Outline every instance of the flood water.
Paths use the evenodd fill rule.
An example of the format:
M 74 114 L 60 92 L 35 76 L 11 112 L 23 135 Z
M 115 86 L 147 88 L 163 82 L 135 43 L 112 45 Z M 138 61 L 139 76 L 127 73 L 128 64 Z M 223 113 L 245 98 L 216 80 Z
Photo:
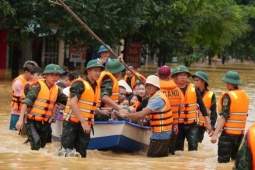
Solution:
M 187 142 L 185 147 L 186 151 L 177 151 L 175 155 L 169 155 L 168 157 L 160 158 L 150 158 L 146 157 L 146 151 L 142 151 L 134 153 L 129 153 L 106 151 L 106 152 L 94 150 L 88 151 L 87 158 L 58 157 L 56 153 L 60 146 L 60 143 L 54 141 L 38 151 L 30 151 L 30 144 L 22 144 L 27 139 L 24 137 L 18 136 L 18 132 L 8 130 L 9 126 L 9 122 L 11 97 L 11 87 L 10 70 L 0 70 L 0 116 L 1 120 L 0 127 L 0 169 L 73 169 L 109 170 L 114 169 L 177 169 L 177 168 L 186 170 L 211 170 L 215 169 L 222 170 L 231 170 L 235 161 L 223 164 L 217 164 L 217 144 L 210 144 L 210 138 L 206 135 L 202 144 L 199 144 L 198 151 L 187 152 Z M 250 105 L 248 121 L 246 126 L 246 130 L 252 123 L 255 123 L 254 106 L 255 64 L 232 64 L 223 65 L 220 64 L 209 66 L 202 64 L 193 65 L 189 69 L 191 73 L 199 70 L 204 71 L 209 75 L 209 88 L 215 92 L 217 99 L 221 93 L 226 90 L 225 84 L 220 80 L 228 70 L 236 70 L 240 75 L 243 83 L 240 87 L 246 90 L 250 97 Z M 156 72 L 156 65 L 146 65 L 139 68 L 139 72 L 140 72 L 147 76 Z M 193 83 L 192 79 L 189 80 Z

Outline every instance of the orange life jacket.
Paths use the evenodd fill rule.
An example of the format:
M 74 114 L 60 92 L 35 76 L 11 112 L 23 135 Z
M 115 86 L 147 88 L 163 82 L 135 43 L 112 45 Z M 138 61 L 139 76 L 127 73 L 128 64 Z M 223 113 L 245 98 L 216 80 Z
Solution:
M 160 91 L 165 94 L 169 101 L 171 106 L 173 117 L 173 124 L 178 124 L 179 115 L 181 108 L 181 97 L 182 91 L 180 89 L 173 80 L 165 81 L 167 80 L 160 80 Z
M 133 104 L 129 106 L 135 107 L 134 108 L 135 110 L 139 107 L 141 103 L 138 101 L 137 101 Z
M 255 124 L 253 124 L 249 129 L 247 133 L 247 137 L 248 145 L 250 149 L 252 157 L 252 169 L 255 169 Z
M 50 118 L 54 116 L 53 112 L 55 108 L 55 103 L 57 99 L 58 93 L 58 86 L 54 84 L 50 89 L 48 87 L 44 81 L 43 80 L 39 80 L 36 82 L 32 84 L 37 84 L 37 82 L 38 82 L 40 86 L 40 90 L 34 103 L 31 109 L 28 109 L 28 111 L 27 118 L 32 120 L 41 121 L 48 121 L 49 119 Z
M 81 114 L 82 115 L 84 120 L 88 122 L 89 125 L 93 125 L 94 123 L 94 112 L 96 108 L 96 105 L 100 97 L 100 87 L 101 86 L 97 85 L 95 91 L 93 89 L 89 83 L 83 79 L 79 78 L 72 82 L 72 84 L 78 81 L 80 81 L 84 84 L 85 90 L 82 94 L 78 102 L 78 106 Z M 64 114 L 63 119 L 67 121 L 70 119 L 71 122 L 78 123 L 79 121 L 79 120 L 73 112 L 70 106 L 70 91 L 68 97 L 68 98 L 65 110 L 64 109 Z
M 24 100 L 25 96 L 25 95 L 24 91 L 26 86 L 28 82 L 21 76 L 23 75 L 19 75 L 19 76 L 15 78 L 12 82 L 12 100 L 11 107 L 12 105 L 13 109 L 18 110 L 20 110 L 22 105 L 22 101 Z M 14 84 L 16 80 L 20 80 L 22 84 L 22 96 L 17 96 L 15 93 L 13 87 L 14 89 L 13 84 Z
M 212 102 L 211 104 L 212 97 L 214 93 L 212 91 L 208 90 L 208 92 L 207 90 L 202 98 L 204 104 L 206 108 L 208 116 L 210 116 L 211 112 L 210 107 L 211 109 Z M 206 121 L 204 117 L 200 111 L 199 112 L 199 126 L 207 127 L 206 126 Z
M 128 85 L 133 89 L 134 85 L 138 82 L 136 81 L 140 81 L 135 78 L 137 77 L 133 75 L 131 78 L 131 84 Z M 137 72 L 134 73 L 143 81 L 144 84 L 146 82 L 146 78 L 144 76 Z M 128 77 L 126 76 L 128 75 L 125 75 L 123 79 L 125 79 L 123 80 L 127 82 Z
M 197 104 L 197 97 L 194 84 L 190 83 L 187 83 L 187 89 L 184 96 L 183 92 L 182 94 L 181 92 L 182 97 L 182 101 L 183 105 L 181 113 L 179 119 L 179 124 L 194 124 L 192 123 L 197 122 L 198 107 Z
M 222 107 L 223 99 L 224 94 L 228 94 L 230 98 L 230 100 L 229 117 L 226 121 L 223 128 L 226 133 L 228 134 L 239 135 L 244 134 L 245 130 L 247 115 L 248 117 L 249 101 L 249 97 L 247 93 L 244 90 L 240 89 L 235 89 L 237 90 L 232 90 L 224 92 L 220 97 L 218 101 L 218 109 L 220 113 L 222 111 Z
M 112 99 L 111 100 L 117 104 L 118 104 L 119 100 L 119 85 L 117 80 L 111 73 L 107 71 L 103 71 L 103 73 L 102 71 L 100 77 L 97 81 L 99 88 L 101 85 L 103 80 L 107 75 L 110 78 L 113 83 L 112 92 L 111 96 L 108 96 Z M 101 98 L 96 106 L 103 110 L 104 109 L 109 109 L 109 106 L 105 104 L 104 107 L 101 107 L 102 103 L 101 102 Z
M 153 98 L 158 97 L 165 101 L 165 106 L 161 111 L 157 110 L 154 112 L 150 113 L 150 124 L 153 132 L 164 132 L 172 130 L 172 126 L 173 120 L 171 108 L 170 104 L 168 100 L 165 95 L 161 92 L 160 92 L 153 95 L 148 102 L 149 103 Z

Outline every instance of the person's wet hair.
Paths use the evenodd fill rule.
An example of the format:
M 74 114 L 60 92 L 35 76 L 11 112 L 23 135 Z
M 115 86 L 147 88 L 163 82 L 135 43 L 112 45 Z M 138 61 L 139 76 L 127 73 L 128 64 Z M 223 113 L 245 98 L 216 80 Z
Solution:
M 42 74 L 43 73 L 43 69 L 39 67 L 33 67 L 30 71 L 31 74 L 40 73 Z
M 71 82 L 80 77 L 82 78 L 83 77 L 81 73 L 77 71 L 73 71 L 75 72 L 71 72 L 69 75 L 69 78 Z
M 28 60 L 28 61 L 25 62 L 23 66 L 24 73 L 26 71 L 30 72 L 31 71 L 33 67 L 38 67 L 38 64 L 36 62 Z

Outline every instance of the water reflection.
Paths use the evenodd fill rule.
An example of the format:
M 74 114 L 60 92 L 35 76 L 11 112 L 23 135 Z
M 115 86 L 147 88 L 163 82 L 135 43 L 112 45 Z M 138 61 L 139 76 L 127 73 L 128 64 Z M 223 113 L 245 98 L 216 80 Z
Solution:
M 0 70 L 0 116 L 1 120 L 0 127 L 0 169 L 65 169 L 106 169 L 104 170 L 116 169 L 175 169 L 179 168 L 184 169 L 209 170 L 213 169 L 228 170 L 232 168 L 234 161 L 226 164 L 217 164 L 217 144 L 210 144 L 210 138 L 206 135 L 202 144 L 199 144 L 198 151 L 187 152 L 187 150 L 183 151 L 177 151 L 176 155 L 163 158 L 146 158 L 146 151 L 142 151 L 134 153 L 125 153 L 108 151 L 104 152 L 98 151 L 97 150 L 89 151 L 86 159 L 78 158 L 68 158 L 58 157 L 56 154 L 60 144 L 56 142 L 51 143 L 46 145 L 46 147 L 37 151 L 31 151 L 29 144 L 22 144 L 27 138 L 18 136 L 18 132 L 8 130 L 9 125 L 9 121 L 11 94 L 11 87 L 10 70 Z M 245 65 L 235 64 L 234 65 L 218 66 L 195 65 L 188 69 L 193 73 L 199 70 L 205 71 L 209 76 L 209 88 L 214 91 L 217 98 L 226 89 L 225 84 L 220 80 L 228 70 L 237 70 L 239 73 L 244 84 L 240 87 L 245 89 L 249 95 L 251 100 L 248 120 L 246 128 L 255 122 L 255 115 L 250 113 L 255 112 L 254 99 L 255 70 L 254 65 L 250 64 Z M 147 76 L 156 73 L 156 65 L 146 65 L 139 68 L 140 72 Z M 172 65 L 170 66 L 174 67 L 177 65 Z M 194 82 L 191 78 L 190 82 Z

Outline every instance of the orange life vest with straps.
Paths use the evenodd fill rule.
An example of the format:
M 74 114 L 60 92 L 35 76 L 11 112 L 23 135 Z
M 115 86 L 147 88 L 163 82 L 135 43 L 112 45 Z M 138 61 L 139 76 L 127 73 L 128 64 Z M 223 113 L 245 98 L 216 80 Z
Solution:
M 22 76 L 23 75 L 19 75 L 19 76 L 15 78 L 12 82 L 12 100 L 11 107 L 12 105 L 13 109 L 18 110 L 20 110 L 22 105 L 22 101 L 23 101 L 25 97 L 25 93 L 24 92 L 25 88 L 28 83 Z M 15 93 L 13 88 L 14 88 L 13 86 L 16 80 L 17 80 L 21 81 L 22 85 L 22 96 L 17 96 Z
M 119 85 L 117 80 L 111 73 L 107 71 L 103 71 L 103 73 L 102 71 L 100 77 L 97 81 L 99 88 L 101 85 L 103 80 L 107 75 L 111 80 L 113 84 L 112 91 L 112 92 L 111 96 L 109 96 L 113 102 L 115 102 L 117 105 L 119 101 Z M 96 106 L 103 110 L 105 109 L 109 109 L 109 106 L 105 104 L 104 107 L 101 107 L 102 103 L 101 102 L 101 98 Z
M 94 112 L 96 108 L 96 105 L 100 97 L 100 87 L 101 86 L 97 85 L 95 91 L 93 89 L 89 83 L 83 79 L 79 78 L 72 82 L 72 84 L 78 81 L 81 81 L 84 85 L 85 89 L 80 98 L 78 102 L 78 106 L 81 114 L 82 115 L 84 120 L 88 122 L 89 125 L 93 125 L 94 123 Z M 79 121 L 75 114 L 73 112 L 70 106 L 70 91 L 68 97 L 68 98 L 65 110 L 64 109 L 64 114 L 63 119 L 67 121 L 69 121 L 69 120 L 74 123 L 78 123 Z
M 178 124 L 178 121 L 181 108 L 181 96 L 182 92 L 173 80 L 165 81 L 167 80 L 160 80 L 160 91 L 165 94 L 169 101 L 171 106 L 173 117 L 173 124 Z
M 194 124 L 192 123 L 197 122 L 198 107 L 197 104 L 197 97 L 194 84 L 190 83 L 187 83 L 187 88 L 184 96 L 183 92 L 181 93 L 182 97 L 182 103 L 183 105 L 181 113 L 179 119 L 179 124 Z
M 253 124 L 249 129 L 247 133 L 247 137 L 248 145 L 249 146 L 252 157 L 252 169 L 254 169 L 255 167 L 255 124 Z
M 235 89 L 237 90 L 232 90 L 224 92 L 220 97 L 218 101 L 218 108 L 219 112 L 222 112 L 223 96 L 226 94 L 228 94 L 230 98 L 230 100 L 229 117 L 226 121 L 223 128 L 226 133 L 228 134 L 239 135 L 244 134 L 245 130 L 247 115 L 248 117 L 249 101 L 249 97 L 247 93 L 244 90 L 240 89 Z
M 137 79 L 136 76 L 133 75 L 131 78 L 131 84 L 128 85 L 133 89 L 134 85 L 137 83 Z M 137 72 L 134 73 L 143 81 L 144 84 L 146 82 L 146 78 L 144 76 Z M 125 75 L 123 79 L 125 79 L 123 80 L 127 82 L 128 77 L 126 76 L 128 75 Z M 139 79 L 138 81 L 140 82 Z
M 31 85 L 32 86 L 39 83 L 40 87 L 40 90 L 34 103 L 31 109 L 28 109 L 27 114 L 27 118 L 32 120 L 39 121 L 43 121 L 45 122 L 49 120 L 49 118 L 53 117 L 54 116 L 53 112 L 55 108 L 55 103 L 57 99 L 58 93 L 58 86 L 54 84 L 50 89 L 48 87 L 45 82 L 46 81 L 40 80 L 39 80 Z
M 208 116 L 210 117 L 211 111 L 210 109 L 212 105 L 211 100 L 212 102 L 212 97 L 214 93 L 212 91 L 208 90 L 208 92 L 207 90 L 202 98 L 204 104 L 206 108 Z M 200 111 L 199 112 L 199 124 L 198 122 L 199 126 L 207 127 L 206 126 L 206 121 L 204 117 Z
M 168 100 L 165 95 L 162 92 L 156 93 L 149 99 L 148 104 L 153 98 L 158 97 L 165 101 L 165 106 L 161 111 L 157 110 L 154 112 L 150 113 L 150 122 L 151 128 L 153 132 L 166 132 L 172 130 L 172 126 L 173 120 L 171 108 L 170 104 Z

